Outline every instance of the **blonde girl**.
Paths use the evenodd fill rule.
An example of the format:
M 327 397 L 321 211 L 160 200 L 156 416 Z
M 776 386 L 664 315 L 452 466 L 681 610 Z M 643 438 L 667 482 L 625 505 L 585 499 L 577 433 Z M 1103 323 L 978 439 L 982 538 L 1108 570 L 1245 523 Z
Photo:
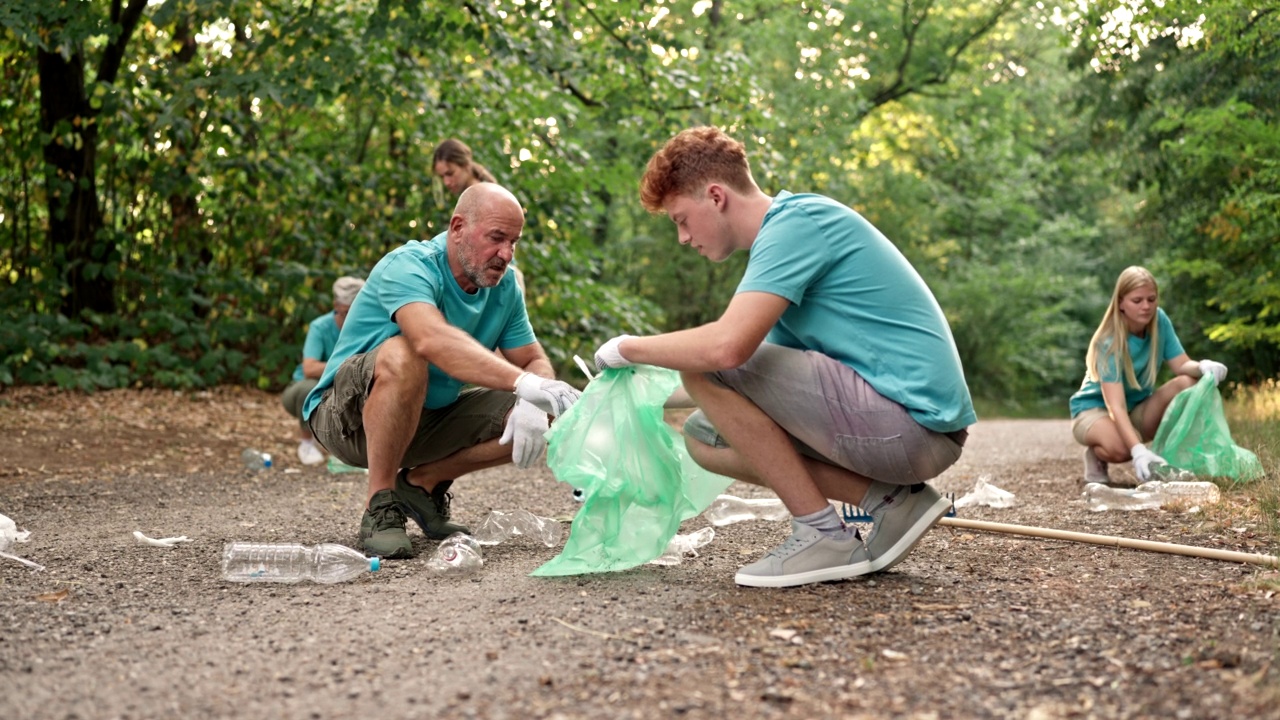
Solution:
M 1070 399 L 1074 439 L 1084 446 L 1085 482 L 1110 483 L 1108 464 L 1132 461 L 1140 482 L 1150 479 L 1151 466 L 1165 463 L 1164 459 L 1147 449 L 1144 443 L 1154 437 L 1172 399 L 1180 392 L 1193 386 L 1198 378 L 1210 373 L 1219 384 L 1227 376 L 1227 366 L 1212 360 L 1193 361 L 1187 356 L 1168 317 L 1158 304 L 1158 284 L 1146 268 L 1131 265 L 1120 274 L 1104 317 L 1094 334 L 1086 355 L 1086 372 L 1081 387 Z M 1156 382 L 1162 363 L 1175 377 L 1156 388 Z

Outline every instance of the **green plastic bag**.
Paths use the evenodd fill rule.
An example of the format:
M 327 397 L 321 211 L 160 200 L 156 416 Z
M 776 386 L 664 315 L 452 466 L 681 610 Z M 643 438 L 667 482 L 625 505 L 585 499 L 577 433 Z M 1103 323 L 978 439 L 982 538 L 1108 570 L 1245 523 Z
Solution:
M 677 372 L 644 365 L 603 371 L 589 386 L 572 408 L 559 418 L 548 432 L 548 464 L 558 479 L 582 490 L 585 497 L 561 554 L 531 573 L 535 576 L 559 576 L 624 570 L 642 565 L 662 555 L 683 520 L 699 515 L 733 480 L 703 470 L 688 456 L 682 435 L 663 420 L 663 404 L 680 383 Z
M 1223 402 L 1212 376 L 1206 375 L 1194 386 L 1178 394 L 1171 403 L 1152 443 L 1152 451 L 1164 458 L 1171 466 L 1189 471 L 1201 477 L 1227 477 L 1239 482 L 1247 482 L 1262 477 L 1264 471 L 1255 453 L 1234 444 L 1223 410 Z

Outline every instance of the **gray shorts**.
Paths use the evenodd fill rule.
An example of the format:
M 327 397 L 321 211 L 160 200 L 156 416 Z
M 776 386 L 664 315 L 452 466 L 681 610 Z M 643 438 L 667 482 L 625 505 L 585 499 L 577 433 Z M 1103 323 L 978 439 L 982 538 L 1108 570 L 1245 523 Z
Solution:
M 422 410 L 414 437 L 399 464 L 404 469 L 443 459 L 459 451 L 501 436 L 506 417 L 516 402 L 514 393 L 483 388 L 465 388 L 453 404 L 440 408 Z M 345 463 L 359 467 L 368 467 L 367 442 L 363 425 L 363 407 L 373 387 L 377 348 L 369 352 L 352 356 L 344 361 L 335 375 L 333 386 L 325 391 L 319 404 L 311 413 L 309 424 L 314 436 L 327 450 Z
M 851 368 L 819 352 L 792 349 L 766 343 L 741 367 L 709 374 L 710 379 L 749 398 L 792 437 L 800 453 L 849 470 L 867 478 L 893 484 L 913 484 L 935 478 L 959 459 L 968 430 L 938 434 L 916 422 L 903 406 L 882 396 Z M 728 447 L 726 443 L 700 409 L 688 418 L 683 431 L 696 441 L 718 447 Z

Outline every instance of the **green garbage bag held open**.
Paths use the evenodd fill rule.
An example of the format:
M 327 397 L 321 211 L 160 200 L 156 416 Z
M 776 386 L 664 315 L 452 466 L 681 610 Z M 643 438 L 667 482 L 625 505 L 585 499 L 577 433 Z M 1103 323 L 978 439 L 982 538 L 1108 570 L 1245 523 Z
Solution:
M 531 573 L 535 576 L 558 576 L 626 570 L 661 556 L 683 520 L 699 515 L 733 480 L 702 469 L 688 456 L 682 435 L 663 420 L 663 404 L 680 383 L 676 371 L 642 365 L 608 370 L 591 382 L 580 398 L 548 431 L 548 464 L 558 479 L 583 490 L 584 498 L 561 554 Z
M 1232 478 L 1237 482 L 1246 482 L 1262 477 L 1264 471 L 1258 458 L 1253 452 L 1235 445 L 1230 433 L 1223 409 L 1223 402 L 1212 376 L 1206 374 L 1196 385 L 1178 394 L 1171 402 L 1152 442 L 1152 451 L 1164 458 L 1171 466 L 1193 472 L 1196 476 Z

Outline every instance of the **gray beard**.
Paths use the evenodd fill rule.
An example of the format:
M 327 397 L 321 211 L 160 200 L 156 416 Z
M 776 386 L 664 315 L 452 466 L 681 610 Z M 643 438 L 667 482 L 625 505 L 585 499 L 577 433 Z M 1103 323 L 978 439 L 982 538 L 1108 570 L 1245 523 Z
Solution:
M 478 268 L 464 260 L 462 264 L 464 273 L 469 280 L 471 282 L 479 288 L 484 288 L 496 286 L 505 274 L 505 266 L 503 267 L 504 273 L 496 279 L 491 281 L 486 275 L 485 271 L 494 265 L 489 265 L 482 268 Z

